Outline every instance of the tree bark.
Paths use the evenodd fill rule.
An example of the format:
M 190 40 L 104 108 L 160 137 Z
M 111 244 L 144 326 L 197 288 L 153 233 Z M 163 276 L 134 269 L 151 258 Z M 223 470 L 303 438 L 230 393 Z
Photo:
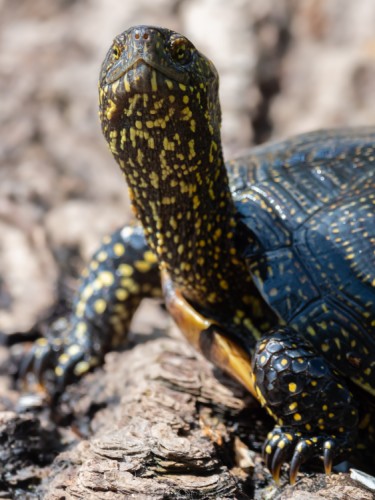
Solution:
M 347 475 L 335 475 L 329 478 L 321 474 L 303 478 L 295 487 L 288 487 L 286 475 L 279 490 L 273 483 L 259 453 L 265 434 L 272 424 L 247 392 L 215 369 L 182 339 L 162 337 L 145 341 L 143 336 L 143 342 L 126 351 L 108 353 L 104 366 L 68 388 L 57 405 L 50 411 L 43 407 L 38 416 L 0 411 L 0 498 L 44 499 L 49 500 L 92 499 L 114 500 L 127 498 L 156 499 L 264 498 L 265 494 L 270 499 L 307 499 L 335 498 L 337 491 L 346 491 L 344 498 L 371 500 L 371 493 L 353 485 Z

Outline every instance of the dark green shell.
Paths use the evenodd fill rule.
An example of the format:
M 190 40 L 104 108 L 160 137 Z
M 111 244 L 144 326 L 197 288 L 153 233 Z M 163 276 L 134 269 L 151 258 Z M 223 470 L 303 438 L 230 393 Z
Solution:
M 229 177 L 239 216 L 260 243 L 260 249 L 245 249 L 245 255 L 255 283 L 268 303 L 281 319 L 307 337 L 314 345 L 341 373 L 350 378 L 370 393 L 375 394 L 375 135 L 375 129 L 354 129 L 356 130 L 323 131 L 302 135 L 279 144 L 263 146 L 252 150 L 250 155 L 228 164 Z

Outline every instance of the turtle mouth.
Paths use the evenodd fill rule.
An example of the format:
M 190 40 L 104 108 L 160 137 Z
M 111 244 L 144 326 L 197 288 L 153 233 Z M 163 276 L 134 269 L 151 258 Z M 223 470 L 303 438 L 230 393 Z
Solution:
M 105 82 L 108 84 L 112 84 L 117 81 L 122 77 L 126 76 L 130 71 L 134 71 L 135 81 L 137 76 L 141 81 L 144 75 L 144 68 L 147 67 L 152 70 L 154 70 L 166 77 L 177 82 L 186 84 L 188 81 L 188 73 L 176 70 L 166 63 L 161 62 L 157 62 L 146 55 L 139 55 L 139 56 L 130 60 L 123 58 L 116 62 L 108 71 L 105 77 Z

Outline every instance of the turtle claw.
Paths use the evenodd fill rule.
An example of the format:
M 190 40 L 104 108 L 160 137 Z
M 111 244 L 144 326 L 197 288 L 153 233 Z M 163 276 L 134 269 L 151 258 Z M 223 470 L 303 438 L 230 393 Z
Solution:
M 263 456 L 267 467 L 270 471 L 275 482 L 279 483 L 281 467 L 289 457 L 291 454 L 293 442 L 293 436 L 289 433 L 284 433 L 280 427 L 275 427 L 273 431 L 268 436 L 263 448 Z
M 267 467 L 270 471 L 275 482 L 279 484 L 281 469 L 284 463 L 290 461 L 290 467 L 289 476 L 290 484 L 294 484 L 301 466 L 310 459 L 319 455 L 323 457 L 324 468 L 326 474 L 330 474 L 334 458 L 348 448 L 349 440 L 350 435 L 345 434 L 341 437 L 323 435 L 317 436 L 304 436 L 300 433 L 290 428 L 284 428 L 277 426 L 268 435 L 263 448 L 263 456 Z
M 54 371 L 55 375 L 55 392 L 58 394 L 62 393 L 65 387 L 71 382 L 76 379 L 74 371 L 77 364 L 81 362 L 84 358 L 84 353 L 81 351 L 69 356 L 65 353 L 60 356 L 59 360 L 59 364 L 56 366 Z
M 44 375 L 48 369 L 50 369 L 53 367 L 56 356 L 58 356 L 61 351 L 62 347 L 62 342 L 58 339 L 53 339 L 50 341 L 44 338 L 40 338 L 36 343 L 34 347 L 34 359 L 33 366 L 32 370 L 36 378 L 41 385 L 43 385 Z
M 20 362 L 20 367 L 19 365 L 17 376 L 20 381 L 24 381 L 32 366 L 34 362 L 34 358 L 32 352 L 29 352 L 23 356 Z
M 54 350 L 50 342 L 48 342 L 46 338 L 41 338 L 36 340 L 30 351 L 25 355 L 21 362 L 21 365 L 18 372 L 18 376 L 19 380 L 24 381 L 29 373 L 33 373 L 34 376 L 37 382 L 43 386 L 43 375 L 50 365 L 54 358 Z
M 34 384 L 39 384 L 41 391 L 54 398 L 63 392 L 66 386 L 100 364 L 102 359 L 99 355 L 94 354 L 93 339 L 89 336 L 81 338 L 79 342 L 72 332 L 67 333 L 63 339 L 54 337 L 45 338 L 41 338 L 36 341 L 29 352 L 23 358 L 18 374 L 18 378 L 26 388 L 33 388 Z
M 272 462 L 270 469 L 270 471 L 274 480 L 277 484 L 279 484 L 281 468 L 285 461 L 288 451 L 287 447 L 281 448 L 279 447 L 276 451 L 273 457 Z
M 324 448 L 324 452 L 323 457 L 325 473 L 328 475 L 331 473 L 333 462 L 335 451 L 334 447 L 335 449 L 334 442 L 331 440 L 326 440 L 323 446 Z
M 302 464 L 308 461 L 308 459 L 314 456 L 315 451 L 315 447 L 311 440 L 307 439 L 301 439 L 298 443 L 293 454 L 291 461 L 289 474 L 290 484 L 295 484 L 297 475 Z
M 266 466 L 271 472 L 272 462 L 272 456 L 271 452 L 269 448 L 272 435 L 272 433 L 269 433 L 266 440 L 263 445 L 262 451 L 262 455 Z

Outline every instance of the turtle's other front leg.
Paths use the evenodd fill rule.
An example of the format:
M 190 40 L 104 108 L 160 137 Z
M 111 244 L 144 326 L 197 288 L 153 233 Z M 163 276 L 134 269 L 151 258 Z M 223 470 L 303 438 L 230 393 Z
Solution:
M 68 321 L 68 327 L 62 336 L 37 339 L 31 350 L 26 356 L 20 371 L 20 377 L 24 379 L 28 372 L 33 372 L 39 382 L 43 385 L 46 372 L 53 372 L 53 391 L 61 392 L 67 383 L 84 374 L 94 367 L 102 363 L 106 352 L 124 342 L 134 313 L 144 297 L 161 297 L 160 276 L 156 257 L 149 249 L 144 237 L 143 230 L 140 226 L 125 226 L 104 239 L 101 247 L 97 250 L 88 266 L 82 271 L 81 282 L 74 304 L 73 311 Z
M 358 419 L 358 411 L 351 394 L 344 382 L 323 357 L 316 353 L 313 347 L 288 326 L 270 332 L 257 343 L 254 352 L 246 351 L 237 344 L 230 333 L 223 330 L 220 325 L 198 313 L 174 287 L 167 274 L 162 271 L 162 284 L 167 307 L 172 316 L 189 341 L 211 361 L 237 380 L 252 393 L 276 421 L 276 425 L 267 438 L 264 448 L 264 453 L 267 465 L 275 480 L 278 481 L 281 467 L 286 461 L 290 461 L 290 482 L 294 482 L 301 464 L 314 456 L 323 455 L 326 474 L 330 472 L 333 460 L 337 456 L 351 450 L 357 433 Z
M 334 458 L 351 451 L 357 434 L 358 422 L 358 410 L 351 394 L 344 381 L 322 356 L 318 354 L 310 344 L 289 327 L 284 327 L 271 332 L 257 343 L 253 359 L 253 370 L 255 389 L 259 401 L 275 419 L 277 424 L 268 436 L 263 449 L 267 465 L 276 480 L 278 480 L 282 464 L 286 461 L 290 461 L 290 481 L 294 482 L 301 464 L 314 456 L 323 456 L 326 474 L 330 472 Z

